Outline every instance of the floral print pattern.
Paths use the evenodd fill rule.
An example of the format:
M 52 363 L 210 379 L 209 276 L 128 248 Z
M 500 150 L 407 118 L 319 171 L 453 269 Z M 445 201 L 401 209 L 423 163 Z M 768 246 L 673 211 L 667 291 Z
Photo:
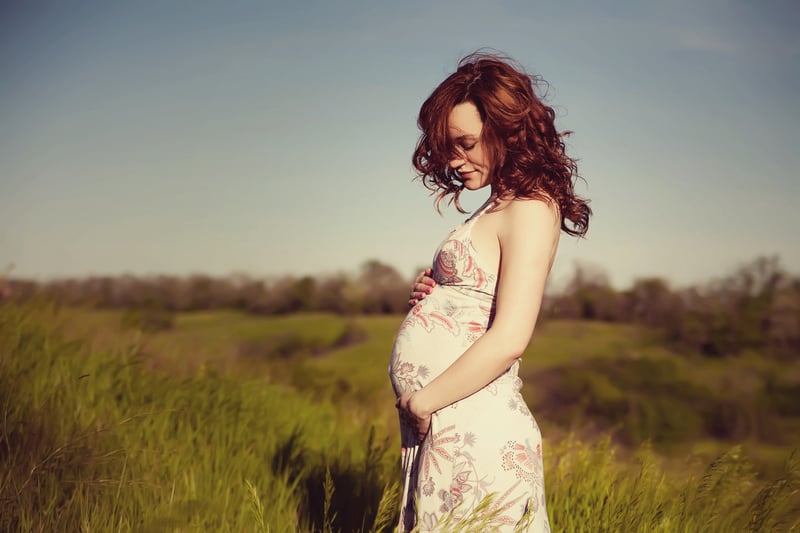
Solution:
M 391 372 L 394 377 L 394 382 L 398 385 L 400 393 L 421 388 L 421 384 L 429 375 L 429 371 L 427 367 L 423 365 L 417 366 L 409 362 L 405 362 L 399 359 L 392 366 Z
M 459 283 L 463 281 L 457 274 L 456 255 L 454 251 L 443 250 L 437 255 L 436 262 L 436 269 L 438 274 L 437 279 L 438 282 L 444 284 L 452 284 Z
M 434 414 L 430 431 L 424 441 L 418 445 L 410 429 L 401 425 L 404 490 L 399 530 L 438 531 L 444 521 L 463 520 L 486 498 L 490 498 L 491 528 L 496 531 L 511 531 L 550 532 L 545 504 L 540 431 L 520 393 L 522 384 L 517 374 L 518 360 L 506 372 L 474 394 Z M 442 372 L 491 327 L 494 311 L 497 276 L 482 264 L 470 238 L 472 226 L 482 213 L 480 209 L 474 216 L 448 235 L 437 251 L 433 263 L 433 277 L 438 284 L 428 296 L 411 309 L 398 331 L 389 367 L 390 379 L 397 395 L 423 387 Z
M 513 441 L 508 441 L 502 450 L 502 466 L 504 470 L 514 472 L 517 478 L 530 482 L 533 481 L 537 473 L 537 459 L 541 461 L 541 446 L 537 444 L 537 451 L 536 453 L 526 445 Z

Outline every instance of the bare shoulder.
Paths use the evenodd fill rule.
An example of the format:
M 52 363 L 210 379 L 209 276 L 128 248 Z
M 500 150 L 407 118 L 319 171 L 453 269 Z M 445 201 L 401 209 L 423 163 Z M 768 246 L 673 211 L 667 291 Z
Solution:
M 504 202 L 502 209 L 504 216 L 498 236 L 502 255 L 505 260 L 500 263 L 506 265 L 506 274 L 511 269 L 521 268 L 528 273 L 530 268 L 540 268 L 545 277 L 553 263 L 560 236 L 560 214 L 556 205 L 545 200 L 537 199 L 515 199 Z
M 546 230 L 560 228 L 560 217 L 558 209 L 555 203 L 540 199 L 533 199 L 519 198 L 517 199 L 504 200 L 502 204 L 502 211 L 504 212 L 505 226 L 507 230 L 524 229 Z

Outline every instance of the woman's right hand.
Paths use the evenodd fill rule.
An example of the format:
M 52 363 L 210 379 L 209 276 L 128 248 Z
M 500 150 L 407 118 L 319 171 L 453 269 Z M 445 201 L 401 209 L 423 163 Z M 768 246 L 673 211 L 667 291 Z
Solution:
M 433 287 L 435 287 L 436 283 L 432 277 L 432 268 L 427 268 L 419 273 L 411 287 L 410 298 L 408 303 L 411 308 L 427 296 L 431 291 Z

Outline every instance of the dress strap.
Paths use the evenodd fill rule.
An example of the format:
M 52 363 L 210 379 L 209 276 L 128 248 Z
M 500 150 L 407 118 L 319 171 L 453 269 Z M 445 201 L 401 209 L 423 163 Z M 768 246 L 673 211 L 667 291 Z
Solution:
M 490 208 L 494 206 L 496 200 L 490 199 L 482 206 L 467 220 L 467 224 L 471 226 L 473 224 Z

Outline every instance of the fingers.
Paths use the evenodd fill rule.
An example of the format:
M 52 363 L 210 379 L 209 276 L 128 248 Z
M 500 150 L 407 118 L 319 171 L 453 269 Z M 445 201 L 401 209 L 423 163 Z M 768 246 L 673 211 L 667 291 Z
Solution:
M 425 286 L 435 286 L 435 282 L 432 277 L 432 268 L 427 268 L 420 272 L 414 281 L 414 285 Z
M 430 429 L 431 421 L 430 415 L 428 418 L 422 419 L 417 418 L 417 426 L 416 424 L 418 442 L 423 442 Z
M 411 298 L 421 299 L 431 293 L 433 287 L 425 286 L 416 286 L 412 287 Z
M 411 291 L 410 298 L 408 302 L 409 307 L 413 307 L 423 299 L 431 291 L 421 292 Z
M 413 307 L 427 295 L 427 292 L 417 291 L 416 288 L 416 284 L 411 287 L 408 303 L 409 307 Z
M 395 406 L 398 410 L 398 413 L 402 424 L 413 431 L 416 437 L 417 442 L 420 443 L 425 439 L 430 429 L 431 421 L 431 417 L 420 418 L 408 409 L 407 402 L 404 406 L 401 396 L 397 401 Z
M 420 281 L 416 283 L 420 288 L 427 287 L 434 287 L 436 284 L 435 280 L 429 275 L 425 275 L 427 276 L 422 277 Z
M 426 268 L 416 277 L 411 287 L 408 303 L 409 307 L 413 307 L 428 295 L 436 285 L 435 280 L 431 277 L 432 273 L 432 268 Z
M 419 418 L 413 415 L 413 412 L 410 416 L 410 427 L 414 428 L 418 442 L 423 442 L 429 431 L 431 419 L 430 417 L 424 418 Z
M 402 424 L 409 428 L 413 429 L 414 433 L 418 435 L 419 434 L 418 419 L 411 413 L 408 410 L 400 408 L 399 413 L 400 419 Z
M 436 285 L 435 280 L 429 277 L 426 277 L 416 281 L 411 285 L 410 294 L 411 298 L 419 298 L 423 297 L 431 292 Z

